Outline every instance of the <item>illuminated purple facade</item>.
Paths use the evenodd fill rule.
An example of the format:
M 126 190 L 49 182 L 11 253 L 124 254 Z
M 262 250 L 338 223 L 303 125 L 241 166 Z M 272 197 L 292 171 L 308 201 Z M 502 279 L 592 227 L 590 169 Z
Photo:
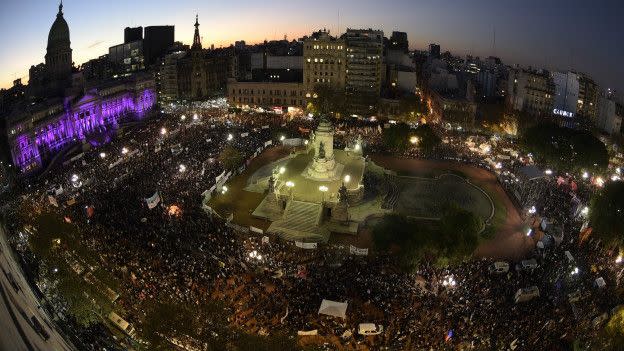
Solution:
M 15 134 L 9 135 L 14 164 L 24 172 L 28 172 L 41 167 L 43 161 L 47 160 L 73 141 L 84 141 L 88 135 L 99 134 L 116 130 L 122 120 L 129 118 L 136 118 L 141 119 L 156 103 L 156 94 L 151 87 L 135 91 L 127 89 L 107 96 L 102 96 L 96 93 L 85 95 L 76 101 L 65 100 L 63 104 L 64 112 L 55 114 L 31 125 L 27 125 L 28 118 L 24 118 L 25 122 L 15 124 L 9 129 Z

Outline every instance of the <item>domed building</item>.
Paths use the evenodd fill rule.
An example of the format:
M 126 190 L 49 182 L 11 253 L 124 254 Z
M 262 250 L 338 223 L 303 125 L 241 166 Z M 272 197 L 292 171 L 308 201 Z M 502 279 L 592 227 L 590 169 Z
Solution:
M 73 65 L 72 58 L 72 50 L 70 46 L 70 36 L 69 27 L 63 16 L 63 7 L 62 2 L 59 5 L 59 10 L 49 32 L 45 60 L 45 64 L 33 65 L 29 71 L 29 96 L 32 98 L 47 98 L 65 95 L 65 89 L 71 86 Z
M 62 2 L 59 5 L 59 10 L 50 30 L 48 35 L 47 52 L 45 56 L 45 62 L 49 75 L 55 80 L 63 80 L 68 79 L 72 71 L 72 50 L 70 46 L 70 34 L 68 25 L 63 16 L 63 7 Z

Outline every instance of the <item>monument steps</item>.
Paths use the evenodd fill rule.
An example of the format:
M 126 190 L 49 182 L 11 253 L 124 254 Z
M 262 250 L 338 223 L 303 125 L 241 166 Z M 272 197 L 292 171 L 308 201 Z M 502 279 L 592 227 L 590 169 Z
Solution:
M 321 221 L 322 211 L 322 205 L 315 203 L 291 200 L 287 205 L 282 218 L 272 223 L 268 230 L 279 235 L 286 240 L 292 241 L 296 240 L 315 241 L 326 241 L 329 233 L 319 227 Z

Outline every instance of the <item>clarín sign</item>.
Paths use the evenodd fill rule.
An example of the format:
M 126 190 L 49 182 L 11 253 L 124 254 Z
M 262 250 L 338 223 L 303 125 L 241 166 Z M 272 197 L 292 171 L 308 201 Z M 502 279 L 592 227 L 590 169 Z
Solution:
M 556 109 L 553 109 L 553 114 L 565 117 L 569 117 L 570 118 L 574 117 L 574 113 L 573 112 L 569 112 L 564 110 L 558 109 L 554 108 Z

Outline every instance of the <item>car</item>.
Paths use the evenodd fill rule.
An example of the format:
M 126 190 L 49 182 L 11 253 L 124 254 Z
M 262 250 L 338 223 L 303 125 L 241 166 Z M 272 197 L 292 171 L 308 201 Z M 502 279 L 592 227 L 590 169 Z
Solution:
M 507 262 L 501 261 L 497 261 L 492 264 L 489 268 L 490 273 L 499 274 L 507 273 L 509 270 L 509 265 Z
M 360 323 L 358 326 L 358 334 L 367 336 L 370 335 L 377 335 L 382 333 L 383 331 L 383 326 L 381 325 L 377 325 L 373 323 Z
M 517 264 L 516 266 L 516 270 L 519 271 L 531 271 L 539 266 L 535 259 L 530 259 L 528 260 L 524 260 Z
M 33 315 L 31 318 L 32 325 L 34 330 L 46 341 L 50 338 L 49 334 L 42 325 L 37 318 Z

